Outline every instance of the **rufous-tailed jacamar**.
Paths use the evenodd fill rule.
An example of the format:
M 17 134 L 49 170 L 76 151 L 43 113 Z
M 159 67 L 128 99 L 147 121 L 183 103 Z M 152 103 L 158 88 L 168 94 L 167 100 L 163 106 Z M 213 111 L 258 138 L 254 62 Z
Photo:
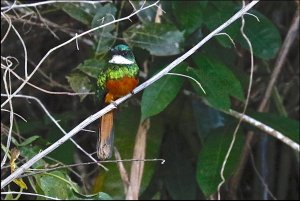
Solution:
M 97 85 L 100 90 L 104 90 L 106 93 L 104 100 L 105 104 L 109 104 L 118 98 L 132 92 L 133 89 L 137 86 L 138 82 L 138 78 L 139 68 L 136 62 L 133 54 L 130 48 L 127 45 L 121 44 L 116 46 L 110 50 L 112 57 L 109 61 L 108 64 L 99 75 L 97 81 Z M 99 138 L 97 144 L 97 155 L 99 159 L 104 160 L 111 157 L 113 150 L 113 140 L 114 136 L 113 125 L 113 111 L 111 111 L 102 116 L 100 120 L 99 131 Z

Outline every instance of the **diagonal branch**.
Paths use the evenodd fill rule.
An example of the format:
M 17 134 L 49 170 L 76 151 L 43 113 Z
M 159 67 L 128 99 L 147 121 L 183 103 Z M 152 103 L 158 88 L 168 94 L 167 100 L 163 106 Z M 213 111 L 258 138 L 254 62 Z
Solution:
M 290 139 L 280 132 L 268 126 L 253 118 L 245 114 L 239 113 L 233 110 L 229 110 L 229 112 L 225 112 L 233 116 L 258 128 L 270 135 L 274 137 L 283 142 L 295 150 L 299 152 L 300 151 L 299 146 L 299 144 Z
M 77 133 L 91 123 L 106 113 L 110 111 L 123 102 L 132 96 L 132 95 L 141 91 L 165 75 L 176 66 L 182 62 L 198 50 L 202 46 L 217 34 L 234 22 L 254 6 L 259 1 L 253 1 L 240 10 L 228 20 L 208 35 L 203 39 L 196 45 L 184 54 L 175 60 L 160 72 L 139 86 L 133 90 L 133 94 L 129 94 L 116 100 L 114 104 L 110 104 L 101 110 L 87 118 L 74 128 L 66 135 L 31 159 L 21 166 L 16 171 L 6 178 L 1 182 L 1 188 L 3 188 L 7 185 L 14 179 L 18 177 L 36 162 L 51 152 Z M 83 35 L 91 32 L 104 26 L 105 25 L 92 29 L 77 36 L 49 51 L 40 62 L 34 70 L 33 73 L 34 73 L 41 64 L 50 53 L 68 43 Z M 123 20 L 128 19 L 139 11 L 135 11 L 134 13 L 124 18 L 108 23 L 107 25 Z M 23 85 L 12 94 L 14 95 L 20 91 L 25 84 L 25 81 Z M 148 8 L 157 4 L 159 1 L 155 2 L 155 3 L 143 8 L 144 9 Z M 5 105 L 9 101 L 8 99 L 1 105 Z M 29 74 L 28 79 L 29 79 L 34 74 Z

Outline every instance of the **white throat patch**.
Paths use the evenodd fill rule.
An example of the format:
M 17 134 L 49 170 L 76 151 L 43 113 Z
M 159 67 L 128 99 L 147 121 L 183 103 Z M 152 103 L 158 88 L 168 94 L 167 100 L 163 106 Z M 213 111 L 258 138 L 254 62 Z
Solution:
M 109 62 L 109 63 L 120 64 L 133 64 L 134 62 L 135 61 L 131 61 L 120 55 L 114 55 L 110 61 Z

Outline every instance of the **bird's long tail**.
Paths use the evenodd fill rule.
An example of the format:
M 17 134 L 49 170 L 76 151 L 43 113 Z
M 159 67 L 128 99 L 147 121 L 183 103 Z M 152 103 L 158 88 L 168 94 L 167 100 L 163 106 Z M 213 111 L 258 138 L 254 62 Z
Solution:
M 100 160 L 104 160 L 109 158 L 112 156 L 113 148 L 114 135 L 113 122 L 113 110 L 103 115 L 100 121 L 97 146 L 97 155 Z

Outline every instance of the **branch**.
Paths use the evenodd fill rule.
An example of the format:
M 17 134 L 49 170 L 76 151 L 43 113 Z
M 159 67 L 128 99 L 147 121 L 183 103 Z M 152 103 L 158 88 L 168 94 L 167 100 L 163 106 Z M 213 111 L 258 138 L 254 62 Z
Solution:
M 114 153 L 115 151 L 115 156 L 116 160 L 120 161 L 120 162 L 117 163 L 118 168 L 120 173 L 121 178 L 123 182 L 124 189 L 124 193 L 126 194 L 128 189 L 129 183 L 129 179 L 128 174 L 125 168 L 123 161 L 121 161 L 121 159 L 120 153 L 119 152 L 115 146 Z
M 139 192 L 143 173 L 144 167 L 144 161 L 139 161 L 141 162 L 133 162 L 131 168 L 130 180 L 126 197 L 126 200 L 138 200 Z M 145 159 L 146 141 L 146 136 L 148 131 L 150 127 L 150 121 L 151 120 L 147 119 L 140 123 L 139 128 L 137 132 L 134 149 L 133 156 L 134 159 L 144 160 Z
M 33 7 L 40 6 L 46 4 L 63 3 L 88 3 L 93 4 L 105 2 L 112 2 L 109 0 L 99 0 L 95 1 L 95 0 L 90 1 L 84 0 L 53 0 L 51 1 L 47 1 L 34 3 L 22 4 L 19 5 L 13 4 L 10 6 L 1 7 L 1 11 L 4 10 L 6 10 L 3 12 L 6 12 L 12 9 L 21 8 Z
M 118 99 L 112 105 L 112 103 L 96 113 L 90 116 L 83 121 L 55 143 L 41 152 L 31 159 L 24 164 L 13 173 L 1 182 L 1 188 L 3 188 L 11 182 L 11 181 L 19 176 L 36 162 L 51 152 L 77 133 L 91 123 L 106 113 L 114 109 L 118 105 L 126 100 L 132 96 L 133 94 L 130 93 L 125 96 Z M 175 60 L 164 69 L 160 72 L 133 90 L 134 94 L 139 92 L 147 87 L 165 75 L 177 65 L 179 64 L 194 53 L 197 50 L 218 33 L 227 27 L 239 18 L 245 13 L 253 7 L 259 1 L 253 1 L 247 5 L 239 11 L 233 16 L 223 24 L 216 29 L 208 35 L 196 45 L 187 52 L 180 57 Z M 77 38 L 72 38 L 66 42 L 52 49 L 47 53 L 34 70 L 35 71 L 41 64 L 50 53 L 68 43 L 69 43 Z M 139 11 L 135 11 L 135 12 L 128 16 L 115 21 L 109 22 L 107 25 L 123 20 L 128 19 Z M 77 36 L 78 37 L 91 32 L 104 26 L 104 25 L 92 29 Z M 154 3 L 142 9 L 146 9 L 157 4 L 159 1 Z M 15 91 L 14 95 L 20 91 L 21 87 Z M 29 78 L 34 74 L 31 74 L 27 77 Z M 5 103 L 6 103 L 10 100 L 7 99 Z M 22 87 L 26 84 L 24 83 Z
M 242 114 L 237 112 L 233 110 L 229 110 L 229 114 L 237 118 L 241 118 L 242 120 L 243 121 L 248 123 L 260 129 L 270 135 L 276 138 L 289 146 L 295 150 L 299 152 L 300 152 L 299 145 L 299 144 L 290 139 L 280 132 L 270 127 L 255 119 L 245 114 Z

